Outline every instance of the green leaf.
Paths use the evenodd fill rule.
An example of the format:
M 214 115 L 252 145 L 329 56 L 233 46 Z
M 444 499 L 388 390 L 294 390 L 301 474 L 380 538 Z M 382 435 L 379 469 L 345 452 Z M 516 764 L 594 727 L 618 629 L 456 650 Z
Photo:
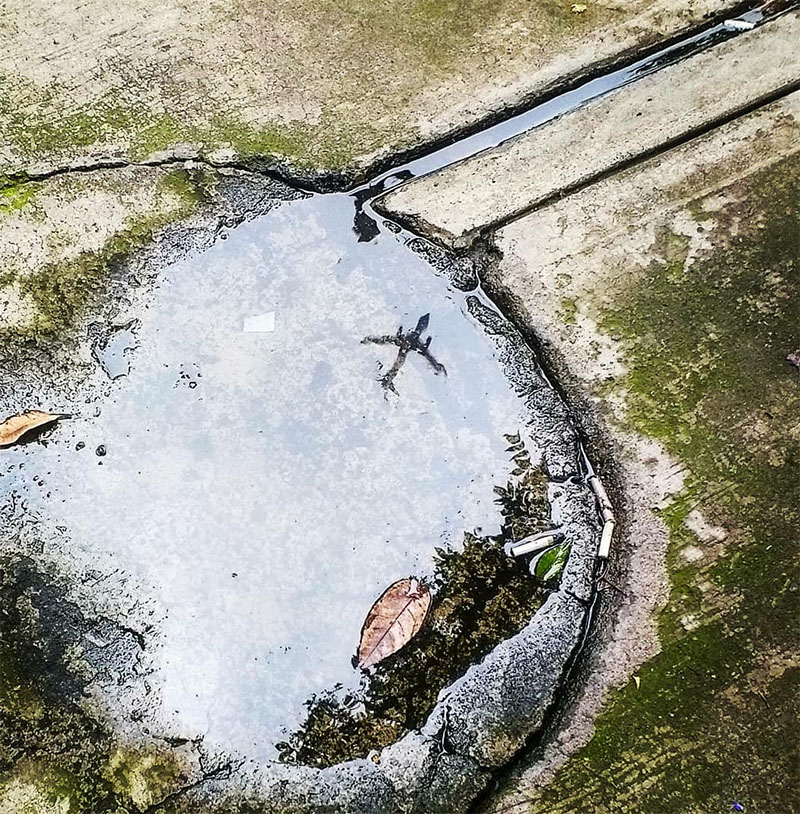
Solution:
M 570 548 L 569 544 L 565 543 L 561 543 L 544 551 L 535 561 L 533 572 L 536 578 L 544 582 L 556 578 L 562 571 L 567 559 Z

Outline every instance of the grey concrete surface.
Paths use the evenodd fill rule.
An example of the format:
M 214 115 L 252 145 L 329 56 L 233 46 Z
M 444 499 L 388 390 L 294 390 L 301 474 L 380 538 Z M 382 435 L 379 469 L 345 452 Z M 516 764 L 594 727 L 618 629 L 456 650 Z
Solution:
M 528 626 L 518 635 L 497 647 L 478 665 L 472 668 L 449 690 L 423 729 L 424 734 L 433 735 L 443 731 L 452 752 L 467 756 L 483 767 L 497 768 L 507 763 L 541 724 L 559 686 L 565 665 L 579 642 L 585 610 L 580 602 L 562 590 L 551 595 Z
M 712 811 L 719 794 L 744 793 L 762 801 L 754 810 L 785 810 L 769 794 L 797 795 L 792 776 L 773 782 L 784 758 L 796 766 L 796 739 L 786 739 L 780 761 L 772 751 L 764 700 L 797 660 L 759 641 L 748 641 L 752 623 L 738 608 L 760 589 L 720 585 L 715 575 L 733 556 L 746 556 L 748 538 L 741 527 L 749 512 L 725 526 L 720 495 L 730 488 L 741 506 L 758 506 L 757 488 L 723 468 L 724 475 L 709 474 L 690 450 L 679 456 L 664 444 L 673 432 L 707 449 L 694 423 L 716 414 L 738 438 L 748 473 L 768 458 L 758 477 L 787 470 L 797 436 L 796 373 L 783 358 L 789 345 L 774 349 L 776 375 L 759 393 L 735 407 L 746 414 L 740 422 L 712 405 L 737 393 L 730 373 L 718 379 L 720 353 L 734 340 L 743 359 L 751 352 L 749 334 L 716 338 L 725 314 L 702 317 L 701 342 L 682 341 L 685 355 L 677 368 L 664 351 L 660 376 L 677 388 L 694 387 L 695 412 L 673 417 L 658 437 L 638 430 L 630 413 L 637 368 L 628 355 L 637 343 L 667 340 L 644 331 L 632 337 L 604 324 L 604 315 L 633 303 L 647 269 L 681 261 L 686 272 L 664 271 L 687 302 L 699 284 L 692 270 L 728 246 L 748 247 L 745 235 L 766 231 L 773 219 L 797 213 L 797 206 L 772 210 L 769 203 L 782 181 L 790 183 L 800 155 L 800 93 L 794 93 L 694 140 L 551 203 L 503 227 L 492 237 L 503 257 L 483 282 L 541 341 L 553 369 L 584 411 L 589 426 L 601 426 L 612 448 L 620 490 L 615 499 L 625 523 L 615 545 L 615 609 L 605 641 L 591 654 L 579 693 L 540 750 L 520 761 L 486 811 L 498 812 L 592 812 L 602 799 L 612 810 L 663 811 L 671 777 L 683 776 L 681 795 L 687 810 Z M 661 648 L 684 647 L 693 636 L 706 634 L 720 620 L 739 637 L 725 646 L 755 648 L 759 668 L 744 679 L 724 674 L 713 698 L 726 700 L 724 718 L 743 734 L 741 742 L 714 714 L 712 702 L 698 710 L 695 691 L 663 680 L 633 685 L 632 676 L 658 675 Z M 755 281 L 738 291 L 741 303 L 749 301 L 766 333 L 754 344 L 762 355 L 780 318 L 798 321 L 798 301 L 785 281 L 795 276 L 800 233 L 796 225 L 769 245 L 786 280 L 774 270 L 748 266 Z M 613 714 L 647 725 L 652 692 L 674 692 L 675 726 L 670 718 L 658 738 L 603 730 L 603 758 L 579 756 L 604 718 L 602 710 L 626 685 L 630 690 Z M 696 788 L 680 756 L 686 742 L 728 767 L 721 790 L 704 776 Z M 672 538 L 670 570 L 688 582 L 687 595 L 702 598 L 698 605 L 676 590 L 664 616 L 670 590 L 667 554 L 671 534 L 664 521 L 687 493 L 693 508 Z M 772 176 L 757 205 L 748 201 L 748 183 L 777 166 L 784 170 Z M 684 314 L 675 314 L 677 332 L 696 329 Z M 663 402 L 645 392 L 650 414 L 666 408 Z M 786 479 L 771 499 L 777 503 L 794 488 Z M 722 267 L 716 291 L 725 292 L 733 284 Z M 694 668 L 701 672 L 709 653 L 693 652 Z M 770 782 L 758 780 L 759 766 L 768 758 Z M 748 692 L 758 693 L 752 710 L 739 702 Z M 709 377 L 705 385 L 687 384 L 698 372 Z M 759 615 L 759 625 L 771 624 L 768 608 Z M 657 317 L 644 311 L 642 326 Z M 619 784 L 619 775 L 629 775 L 631 783 Z M 778 547 L 779 534 L 766 545 Z M 682 246 L 676 257 L 669 246 Z
M 498 147 L 397 188 L 376 202 L 376 208 L 450 247 L 464 247 L 484 231 L 654 149 L 742 110 L 776 91 L 800 82 L 800 12 L 793 11 L 743 35 L 635 82 L 556 119 Z
M 284 161 L 296 170 L 351 170 L 399 148 L 415 146 L 545 90 L 569 74 L 675 34 L 735 5 L 729 0 L 632 0 L 624 4 L 605 1 L 587 4 L 582 14 L 571 11 L 571 4 L 529 0 L 397 3 L 392 0 L 283 0 L 277 3 L 252 2 L 191 4 L 178 0 L 87 0 L 79 3 L 9 0 L 0 19 L 0 175 L 97 163 L 108 159 L 203 155 L 218 160 Z

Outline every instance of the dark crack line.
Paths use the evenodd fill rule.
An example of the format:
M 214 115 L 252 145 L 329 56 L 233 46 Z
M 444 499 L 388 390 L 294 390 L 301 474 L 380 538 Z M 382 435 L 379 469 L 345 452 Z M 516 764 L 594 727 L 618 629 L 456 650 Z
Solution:
M 83 164 L 54 168 L 40 172 L 21 171 L 9 173 L 3 177 L 4 181 L 0 188 L 32 183 L 41 183 L 57 178 L 70 175 L 88 175 L 103 171 L 127 169 L 162 169 L 178 167 L 184 168 L 188 165 L 199 166 L 212 171 L 231 170 L 245 174 L 258 176 L 282 183 L 298 191 L 310 193 L 316 193 L 320 191 L 316 186 L 294 175 L 266 167 L 262 168 L 244 161 L 215 162 L 199 155 L 180 158 L 174 156 L 137 162 L 126 159 L 101 159 Z
M 231 760 L 209 771 L 203 771 L 201 776 L 196 780 L 182 786 L 170 793 L 160 800 L 145 809 L 141 814 L 157 814 L 168 804 L 175 801 L 187 793 L 200 787 L 210 781 L 220 779 L 227 780 L 245 764 L 244 758 L 237 761 Z

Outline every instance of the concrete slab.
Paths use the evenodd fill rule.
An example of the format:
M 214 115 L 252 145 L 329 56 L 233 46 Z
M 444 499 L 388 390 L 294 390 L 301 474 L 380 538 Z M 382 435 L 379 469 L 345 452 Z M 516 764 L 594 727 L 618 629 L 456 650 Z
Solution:
M 376 208 L 451 247 L 466 247 L 480 231 L 501 223 L 669 143 L 676 142 L 747 109 L 782 89 L 796 86 L 800 80 L 800 13 L 796 10 L 739 37 L 653 74 L 554 120 L 498 147 L 398 188 L 377 202 Z
M 0 55 L 0 174 L 98 162 L 111 157 L 134 159 L 176 153 L 178 157 L 209 156 L 222 160 L 283 157 L 296 169 L 342 169 L 439 136 L 542 92 L 568 75 L 672 36 L 736 5 L 732 0 L 630 0 L 623 4 L 602 0 L 586 3 L 584 12 L 574 13 L 569 2 L 522 0 L 399 3 L 394 0 L 283 0 L 277 4 L 246 0 L 234 3 L 189 4 L 180 0 L 85 0 L 81 3 L 13 0 L 4 4 L 0 26 L 4 46 Z
M 790 810 L 796 795 L 797 739 L 791 722 L 798 697 L 794 629 L 781 626 L 782 608 L 795 619 L 798 599 L 778 575 L 796 573 L 798 379 L 792 356 L 800 342 L 798 330 L 800 220 L 800 93 L 795 93 L 708 134 L 546 205 L 499 230 L 493 238 L 504 256 L 483 286 L 539 338 L 552 368 L 571 393 L 576 411 L 613 450 L 619 487 L 614 499 L 625 524 L 617 542 L 613 625 L 605 643 L 590 655 L 585 683 L 556 726 L 557 732 L 507 778 L 502 791 L 486 811 L 568 814 L 601 810 L 663 812 L 678 798 L 681 811 L 721 810 L 737 800 L 754 811 Z M 681 553 L 689 543 L 703 554 L 690 562 Z M 787 710 L 786 726 L 770 711 Z

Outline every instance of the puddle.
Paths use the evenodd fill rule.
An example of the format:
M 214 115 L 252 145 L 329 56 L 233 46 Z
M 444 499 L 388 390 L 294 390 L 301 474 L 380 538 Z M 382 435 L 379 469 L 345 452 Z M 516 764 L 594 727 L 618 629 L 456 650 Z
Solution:
M 41 526 L 46 555 L 93 574 L 100 591 L 131 590 L 152 605 L 152 715 L 163 729 L 265 762 L 276 758 L 275 745 L 304 720 L 306 699 L 333 686 L 356 687 L 361 676 L 351 665 L 364 617 L 377 596 L 396 579 L 432 574 L 435 546 L 460 546 L 465 532 L 498 535 L 502 519 L 493 489 L 506 483 L 512 468 L 504 435 L 525 428 L 525 409 L 505 377 L 491 340 L 467 311 L 463 294 L 404 245 L 404 236 L 382 231 L 371 242 L 359 241 L 352 230 L 352 200 L 336 195 L 283 203 L 267 215 L 231 230 L 226 239 L 163 268 L 145 303 L 94 353 L 112 381 L 108 397 L 81 405 L 44 443 L 4 451 L 1 487 Z M 398 367 L 398 335 L 416 342 Z
M 736 17 L 713 25 L 693 35 L 683 38 L 629 64 L 585 81 L 581 81 L 574 87 L 505 119 L 389 170 L 358 189 L 355 193 L 356 209 L 354 228 L 361 240 L 369 240 L 378 233 L 377 218 L 371 216 L 370 199 L 408 180 L 422 176 L 494 148 L 585 104 L 708 48 L 732 38 L 765 22 L 781 11 L 780 4 L 767 13 L 762 5 L 743 12 Z

